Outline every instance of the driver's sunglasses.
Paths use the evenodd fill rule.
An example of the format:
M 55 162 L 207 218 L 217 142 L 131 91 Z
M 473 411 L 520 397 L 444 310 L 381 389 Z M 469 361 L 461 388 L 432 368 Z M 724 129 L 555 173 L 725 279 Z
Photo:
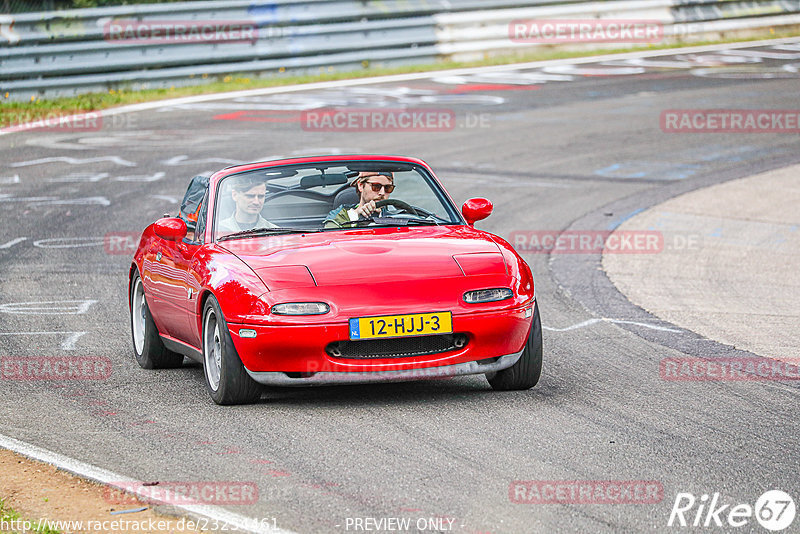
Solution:
M 370 185 L 373 191 L 377 193 L 383 188 L 386 192 L 388 194 L 392 193 L 396 186 L 392 184 L 384 184 L 376 182 L 369 182 L 365 182 Z

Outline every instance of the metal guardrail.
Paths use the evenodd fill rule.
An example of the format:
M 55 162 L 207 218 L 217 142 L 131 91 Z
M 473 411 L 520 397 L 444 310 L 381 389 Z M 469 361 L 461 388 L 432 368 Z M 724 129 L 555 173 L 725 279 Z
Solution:
M 673 11 L 676 22 L 694 22 L 720 20 L 740 18 L 752 18 L 787 14 L 800 13 L 800 0 L 771 0 L 758 2 L 729 0 L 724 1 L 702 2 L 695 0 L 674 1 L 676 5 Z
M 631 0 L 565 4 L 553 6 L 461 13 L 445 13 L 434 16 L 442 54 L 461 60 L 477 59 L 493 51 L 501 51 L 532 45 L 518 42 L 513 48 L 509 42 L 508 25 L 512 20 L 527 19 L 569 19 L 576 20 L 631 19 L 653 21 L 663 25 L 663 42 L 676 42 L 725 37 L 738 33 L 761 29 L 800 26 L 800 0 L 768 0 L 743 2 L 734 0 Z M 567 44 L 562 47 L 577 49 L 628 47 L 627 43 Z
M 800 0 L 608 0 L 604 1 L 558 0 L 385 0 L 274 0 L 268 3 L 246 0 L 210 1 L 136 5 L 0 16 L 0 94 L 15 101 L 35 96 L 56 96 L 128 86 L 133 88 L 196 84 L 204 78 L 237 74 L 280 75 L 286 73 L 313 73 L 391 65 L 433 62 L 444 56 L 468 57 L 489 52 L 538 45 L 512 42 L 508 32 L 510 22 L 521 19 L 645 19 L 663 24 L 665 39 L 684 39 L 688 36 L 800 24 Z M 250 27 L 250 38 L 236 41 L 213 40 L 198 42 L 125 39 L 114 39 L 109 25 L 174 24 L 240 23 Z
M 423 14 L 440 9 L 439 2 L 405 0 L 400 2 L 364 3 L 348 0 L 281 0 L 268 6 L 240 0 L 223 2 L 204 2 L 120 7 L 22 15 L 15 19 L 13 45 L 0 48 L 0 91 L 9 93 L 9 97 L 27 99 L 32 94 L 52 95 L 103 89 L 124 84 L 158 86 L 196 83 L 206 77 L 239 73 L 314 73 L 336 69 L 352 69 L 374 64 L 424 63 L 434 61 L 436 38 L 432 18 Z M 236 21 L 253 25 L 255 38 L 237 42 L 167 43 L 115 42 L 109 38 L 108 23 L 121 20 L 147 22 Z M 496 5 L 508 5 L 508 0 L 489 0 Z M 476 0 L 466 0 L 465 4 L 480 5 Z

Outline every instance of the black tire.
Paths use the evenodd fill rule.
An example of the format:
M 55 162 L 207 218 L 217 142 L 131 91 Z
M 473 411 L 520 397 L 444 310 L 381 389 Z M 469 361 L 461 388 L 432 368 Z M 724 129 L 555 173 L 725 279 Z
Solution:
M 534 303 L 533 321 L 528 340 L 520 358 L 513 366 L 501 371 L 487 375 L 487 379 L 493 389 L 498 391 L 525 390 L 532 388 L 537 384 L 541 376 L 543 355 L 542 331 L 538 308 L 538 303 Z
M 203 365 L 206 388 L 214 402 L 220 405 L 246 404 L 258 401 L 262 391 L 262 386 L 253 380 L 247 373 L 239 357 L 231 338 L 227 324 L 216 299 L 211 295 L 206 302 L 203 309 L 203 329 L 202 333 Z
M 136 270 L 131 281 L 130 291 L 131 329 L 135 359 L 142 368 L 149 369 L 155 369 L 176 368 L 181 366 L 183 362 L 183 355 L 170 351 L 164 346 L 150 312 L 144 293 L 143 286 L 139 272 Z

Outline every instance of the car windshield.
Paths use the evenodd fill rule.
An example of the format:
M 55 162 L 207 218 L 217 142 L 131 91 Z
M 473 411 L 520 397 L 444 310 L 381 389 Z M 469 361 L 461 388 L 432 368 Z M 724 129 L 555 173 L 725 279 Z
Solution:
M 351 162 L 314 163 L 310 165 L 274 167 L 230 175 L 219 181 L 214 214 L 215 236 L 228 239 L 279 234 L 295 231 L 330 231 L 381 226 L 394 226 L 464 224 L 458 212 L 441 188 L 423 167 L 408 163 L 355 161 Z M 376 202 L 375 209 L 366 215 L 355 213 L 358 206 L 371 200 Z

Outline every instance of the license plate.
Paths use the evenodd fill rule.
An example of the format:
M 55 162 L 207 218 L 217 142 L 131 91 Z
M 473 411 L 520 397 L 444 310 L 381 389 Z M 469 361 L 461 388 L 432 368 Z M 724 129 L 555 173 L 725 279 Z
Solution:
M 396 337 L 417 336 L 435 334 L 452 333 L 452 319 L 451 312 L 430 313 L 354 318 L 349 320 L 350 340 Z

